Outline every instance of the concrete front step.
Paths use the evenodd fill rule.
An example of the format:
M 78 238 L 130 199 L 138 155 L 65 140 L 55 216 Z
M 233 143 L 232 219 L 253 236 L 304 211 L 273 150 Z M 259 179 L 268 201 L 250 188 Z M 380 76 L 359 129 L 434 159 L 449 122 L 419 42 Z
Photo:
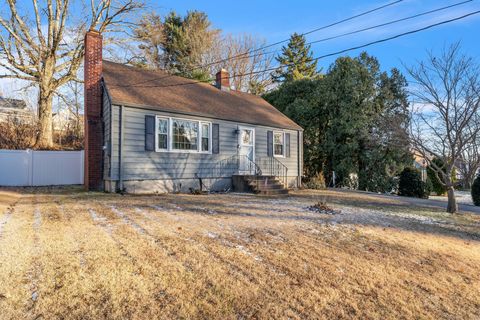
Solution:
M 244 192 L 252 191 L 257 194 L 262 195 L 288 195 L 288 189 L 273 176 L 267 176 L 239 175 L 233 177 L 234 185 L 234 190 Z
M 260 195 L 288 195 L 289 193 L 288 189 L 273 189 L 271 190 L 258 190 L 256 193 Z
M 264 183 L 260 183 L 250 182 L 249 185 L 254 188 L 261 189 L 283 189 L 284 187 L 282 184 L 278 183 L 270 183 L 266 184 Z

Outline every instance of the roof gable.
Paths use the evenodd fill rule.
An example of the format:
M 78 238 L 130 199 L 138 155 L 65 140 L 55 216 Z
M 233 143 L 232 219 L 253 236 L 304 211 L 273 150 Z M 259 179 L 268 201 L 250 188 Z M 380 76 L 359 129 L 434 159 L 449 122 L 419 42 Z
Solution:
M 261 97 L 236 91 L 222 91 L 209 84 L 199 82 L 181 77 L 169 75 L 162 71 L 154 71 L 141 69 L 103 60 L 103 78 L 113 104 L 149 108 L 167 112 L 189 114 L 239 122 L 289 129 L 301 130 L 302 128 L 267 102 Z

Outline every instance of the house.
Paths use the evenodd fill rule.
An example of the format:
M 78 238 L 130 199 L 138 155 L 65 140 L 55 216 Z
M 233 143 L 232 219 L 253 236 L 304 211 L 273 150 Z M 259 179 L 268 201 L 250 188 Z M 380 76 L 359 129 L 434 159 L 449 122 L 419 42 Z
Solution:
M 303 129 L 260 97 L 236 91 L 230 89 L 228 73 L 222 69 L 217 74 L 216 86 L 156 71 L 146 70 L 102 60 L 102 39 L 100 34 L 90 30 L 85 37 L 85 182 L 87 188 L 112 192 L 120 190 L 132 193 L 185 192 L 193 190 L 242 190 L 253 187 L 254 191 L 279 191 L 269 193 L 280 193 L 287 188 L 300 187 L 302 173 Z
M 11 121 L 12 119 L 16 119 L 22 121 L 30 121 L 34 118 L 33 113 L 26 105 L 25 101 L 18 99 L 0 97 L 0 121 Z
M 413 163 L 413 167 L 421 172 L 421 178 L 424 183 L 427 179 L 427 160 L 421 155 L 418 152 L 414 151 L 413 154 L 414 159 Z

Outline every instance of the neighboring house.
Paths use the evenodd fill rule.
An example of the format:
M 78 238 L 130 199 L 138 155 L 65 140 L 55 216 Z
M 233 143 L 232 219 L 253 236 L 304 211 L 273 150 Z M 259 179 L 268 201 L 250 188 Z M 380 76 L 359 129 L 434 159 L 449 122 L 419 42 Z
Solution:
M 28 108 L 24 100 L 15 99 L 0 97 L 0 122 L 5 121 L 10 121 L 16 119 L 23 121 L 31 121 L 33 118 L 33 112 Z
M 427 160 L 416 152 L 414 152 L 414 161 L 413 165 L 416 169 L 420 171 L 421 175 L 421 178 L 424 183 L 427 179 L 427 167 L 428 165 Z
M 303 129 L 260 97 L 230 90 L 228 73 L 223 69 L 218 73 L 216 86 L 166 74 L 161 71 L 149 71 L 103 60 L 101 34 L 91 30 L 85 37 L 85 83 L 86 187 L 90 189 L 103 189 L 111 192 L 122 190 L 133 193 L 171 192 L 204 189 L 215 191 L 234 189 L 242 190 L 250 184 L 257 188 L 277 189 L 282 183 L 284 187 L 293 188 L 301 185 Z

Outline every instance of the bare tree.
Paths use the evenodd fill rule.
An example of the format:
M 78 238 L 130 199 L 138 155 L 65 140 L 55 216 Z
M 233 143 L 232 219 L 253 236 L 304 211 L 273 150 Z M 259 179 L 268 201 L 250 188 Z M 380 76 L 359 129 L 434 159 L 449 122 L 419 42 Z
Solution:
M 65 90 L 62 91 L 62 93 L 58 93 L 62 103 L 58 103 L 58 112 L 65 112 L 67 120 L 68 120 L 66 124 L 68 128 L 66 128 L 78 137 L 82 137 L 83 135 L 83 85 L 76 81 L 71 81 L 66 84 Z
M 408 70 L 410 75 L 416 83 L 411 93 L 418 101 L 412 113 L 412 125 L 410 135 L 412 147 L 427 160 L 436 157 L 444 160 L 444 168 L 437 166 L 434 162 L 430 161 L 431 166 L 441 183 L 447 188 L 448 200 L 447 212 L 456 213 L 458 208 L 455 196 L 455 189 L 456 183 L 454 179 L 455 166 L 462 155 L 476 140 L 480 131 L 480 97 L 479 93 L 480 77 L 479 66 L 473 59 L 461 54 L 459 42 L 447 48 L 438 56 L 430 52 L 427 60 Z
M 209 73 L 214 74 L 221 68 L 225 68 L 229 73 L 231 77 L 231 84 L 237 90 L 247 92 L 254 94 L 262 94 L 272 83 L 270 74 L 265 72 L 254 73 L 271 67 L 274 58 L 273 54 L 268 52 L 264 49 L 258 50 L 265 45 L 265 41 L 248 34 L 243 34 L 238 36 L 228 35 L 224 36 L 214 48 L 217 48 L 211 55 L 210 60 L 215 61 L 224 61 L 219 64 L 211 64 Z
M 480 146 L 478 140 L 468 145 L 462 153 L 458 162 L 457 163 L 457 168 L 462 178 L 462 183 L 464 188 L 470 189 L 472 185 L 478 171 L 480 167 Z
M 49 148 L 53 146 L 52 125 L 52 106 L 53 98 L 59 88 L 70 81 L 75 80 L 84 55 L 83 39 L 85 32 L 89 29 L 95 29 L 103 33 L 116 30 L 120 26 L 129 22 L 125 20 L 127 14 L 140 8 L 142 4 L 136 0 L 91 0 L 88 14 L 75 14 L 71 11 L 75 4 L 68 0 L 49 0 L 39 5 L 38 0 L 32 0 L 33 11 L 15 0 L 6 0 L 4 5 L 0 5 L 0 66 L 7 70 L 7 74 L 0 75 L 0 78 L 14 78 L 34 82 L 38 88 L 38 107 L 39 131 L 36 141 L 36 148 Z M 74 16 L 83 17 L 78 21 L 72 20 Z M 82 5 L 77 3 L 77 9 Z

